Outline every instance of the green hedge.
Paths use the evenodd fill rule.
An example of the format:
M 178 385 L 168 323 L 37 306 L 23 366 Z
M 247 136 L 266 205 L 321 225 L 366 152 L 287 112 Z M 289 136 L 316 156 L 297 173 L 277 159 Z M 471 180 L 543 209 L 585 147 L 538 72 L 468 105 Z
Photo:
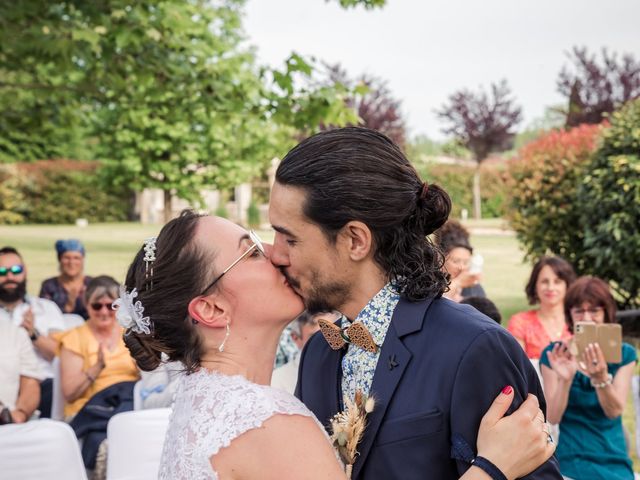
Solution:
M 473 177 L 476 167 L 461 165 L 433 164 L 417 164 L 416 167 L 421 177 L 428 182 L 438 184 L 448 192 L 452 200 L 452 216 L 460 218 L 462 209 L 467 209 L 470 218 L 473 214 Z M 482 214 L 484 218 L 498 218 L 504 216 L 505 196 L 505 185 L 503 177 L 503 168 L 498 165 L 483 165 L 481 169 L 481 188 Z
M 91 222 L 102 222 L 123 221 L 128 219 L 132 203 L 132 193 L 125 189 L 116 189 L 104 184 L 101 180 L 99 172 L 99 164 L 95 162 L 80 162 L 62 160 L 58 161 L 41 161 L 32 163 L 5 165 L 0 166 L 0 222 L 15 224 L 19 223 L 60 224 L 74 223 L 77 218 L 84 218 Z

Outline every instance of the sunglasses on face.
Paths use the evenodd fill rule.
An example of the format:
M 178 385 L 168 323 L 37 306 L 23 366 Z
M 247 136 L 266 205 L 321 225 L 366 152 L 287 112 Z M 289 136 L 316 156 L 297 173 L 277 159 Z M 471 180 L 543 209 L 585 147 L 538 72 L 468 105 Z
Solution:
M 99 311 L 103 308 L 105 307 L 110 311 L 112 310 L 113 302 L 107 303 L 95 302 L 90 304 L 90 307 L 95 311 Z
M 211 289 L 224 275 L 242 260 L 255 251 L 259 252 L 261 255 L 266 257 L 266 253 L 263 245 L 261 240 L 253 230 L 249 230 L 248 235 L 249 239 L 253 242 L 251 246 L 241 255 L 232 263 L 206 287 L 200 295 L 205 295 L 207 291 Z
M 24 269 L 23 265 L 21 265 L 17 264 L 9 267 L 0 267 L 0 277 L 3 277 L 8 275 L 8 273 L 11 273 L 15 275 L 19 275 L 19 274 L 23 273 Z

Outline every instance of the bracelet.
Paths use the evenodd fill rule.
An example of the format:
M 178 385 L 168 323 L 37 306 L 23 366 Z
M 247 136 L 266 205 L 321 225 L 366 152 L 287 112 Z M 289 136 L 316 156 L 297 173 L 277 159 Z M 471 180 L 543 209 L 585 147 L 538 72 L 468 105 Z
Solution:
M 94 383 L 96 380 L 96 378 L 89 374 L 88 371 L 84 371 L 84 373 L 88 380 L 92 383 Z
M 471 461 L 471 465 L 479 468 L 489 475 L 493 480 L 507 480 L 507 478 L 502 472 L 502 471 L 486 458 L 478 456 Z
M 606 387 L 607 386 L 612 384 L 613 378 L 613 374 L 609 373 L 608 372 L 606 380 L 600 383 L 594 383 L 593 379 L 590 379 L 590 382 L 591 386 L 597 389 L 601 389 Z

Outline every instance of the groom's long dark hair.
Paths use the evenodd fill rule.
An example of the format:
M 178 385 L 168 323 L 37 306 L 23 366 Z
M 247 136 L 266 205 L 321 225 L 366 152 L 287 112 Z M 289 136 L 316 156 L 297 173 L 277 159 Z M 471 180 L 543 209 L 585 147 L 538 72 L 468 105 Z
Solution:
M 374 130 L 356 127 L 349 127 L 322 132 L 303 141 L 286 155 L 276 172 L 276 181 L 283 185 L 301 187 L 307 195 L 302 211 L 308 219 L 319 226 L 330 241 L 334 242 L 339 231 L 349 221 L 355 220 L 364 222 L 373 233 L 376 262 L 399 287 L 402 295 L 412 301 L 442 294 L 447 285 L 447 276 L 442 270 L 444 259 L 442 254 L 427 237 L 445 223 L 450 212 L 451 202 L 447 193 L 436 185 L 424 184 L 411 164 L 397 145 L 384 135 Z

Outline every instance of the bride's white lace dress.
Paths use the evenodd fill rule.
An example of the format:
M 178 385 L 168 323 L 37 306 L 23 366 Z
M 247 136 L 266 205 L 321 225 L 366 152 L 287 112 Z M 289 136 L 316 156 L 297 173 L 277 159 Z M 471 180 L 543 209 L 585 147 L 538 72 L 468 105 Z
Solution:
M 296 414 L 315 418 L 311 412 L 297 399 L 286 392 L 274 388 L 253 383 L 241 376 L 228 376 L 201 368 L 195 373 L 183 376 L 180 380 L 164 444 L 159 475 L 160 480 L 189 480 L 218 479 L 217 475 L 211 465 L 210 459 L 221 449 L 229 445 L 233 439 L 252 429 L 260 427 L 266 420 L 276 414 Z

